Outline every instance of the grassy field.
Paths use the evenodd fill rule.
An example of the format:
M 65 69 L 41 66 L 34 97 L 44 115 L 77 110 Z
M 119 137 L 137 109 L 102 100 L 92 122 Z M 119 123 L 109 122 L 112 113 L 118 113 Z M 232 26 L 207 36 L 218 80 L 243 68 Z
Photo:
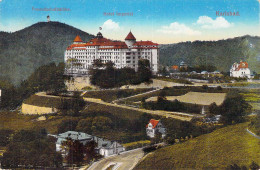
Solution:
M 89 91 L 86 93 L 85 93 L 83 97 L 92 98 L 102 99 L 103 101 L 110 102 L 119 98 L 123 98 L 142 93 L 153 90 L 152 88 L 148 88 L 146 89 L 124 89 L 114 90 L 96 91 Z
M 134 110 L 131 110 L 123 108 L 115 107 L 102 104 L 94 103 L 90 103 L 83 112 L 84 114 L 88 114 L 90 112 L 107 112 L 115 116 L 123 119 L 127 119 L 132 120 L 138 119 L 145 113 Z M 158 116 L 154 115 L 150 115 L 158 119 L 160 117 Z
M 53 107 L 58 108 L 60 105 L 62 101 L 62 99 L 61 97 L 56 97 L 40 96 L 35 94 L 31 96 L 22 103 L 38 106 L 45 107 Z M 73 99 L 67 98 L 63 98 L 64 99 L 70 101 L 75 100 Z
M 63 120 L 72 118 L 75 119 L 74 117 L 66 116 L 54 116 L 48 115 L 46 120 L 40 121 L 38 121 L 38 117 L 41 117 L 38 115 L 24 115 L 17 112 L 11 112 L 3 111 L 1 112 L 0 113 L 0 129 L 8 129 L 12 130 L 17 131 L 24 129 L 40 129 L 45 128 L 48 132 L 52 134 L 56 134 L 58 129 L 57 130 L 57 125 L 61 123 L 62 121 Z
M 234 83 L 230 83 L 226 84 L 227 86 L 234 87 L 260 87 L 260 82 L 236 82 Z
M 224 101 L 226 94 L 224 93 L 210 93 L 192 92 L 188 92 L 187 94 L 180 96 L 166 96 L 167 100 L 171 100 L 172 101 L 176 99 L 181 102 L 188 103 L 203 105 L 209 105 L 214 102 L 218 105 L 220 105 Z M 152 98 L 149 98 L 145 101 L 157 101 L 157 97 L 150 97 Z
M 254 161 L 258 164 L 260 164 L 260 140 L 252 136 L 246 132 L 246 130 L 248 123 L 239 124 L 230 126 L 219 129 L 209 134 L 203 135 L 180 144 L 176 144 L 171 146 L 160 149 L 148 155 L 142 162 L 138 164 L 135 170 L 140 169 L 207 169 L 222 169 L 226 168 L 229 164 L 236 164 L 240 166 L 245 166 L 248 168 L 250 164 Z
M 20 114 L 17 112 L 0 112 L 0 129 L 8 129 L 12 130 L 17 131 L 24 129 L 42 129 L 44 128 L 49 132 L 47 133 L 56 134 L 58 133 L 58 125 L 64 120 L 72 119 L 75 120 L 79 120 L 83 118 L 81 117 L 62 116 L 56 115 L 57 116 L 52 115 L 48 115 L 46 120 L 41 121 L 37 121 L 38 117 L 41 117 L 37 115 L 24 115 Z M 133 133 L 126 130 L 125 131 L 119 130 L 113 130 L 111 129 L 110 131 L 98 132 L 93 133 L 95 134 L 91 134 L 110 140 L 123 141 L 127 141 L 128 137 L 136 138 L 136 140 L 139 140 L 139 138 L 144 136 L 144 134 L 140 132 Z M 132 118 L 136 116 L 131 114 L 131 115 L 128 116 Z M 139 116 L 138 114 L 136 119 L 138 119 L 140 115 Z M 125 115 L 121 115 L 122 118 Z M 120 110 L 121 112 L 122 114 L 122 110 Z
M 254 108 L 252 109 L 256 111 L 257 109 L 259 112 L 260 108 L 260 90 L 258 89 L 251 89 L 247 90 L 241 90 L 240 94 L 244 97 L 247 102 Z
M 167 97 L 168 96 L 179 96 L 187 94 L 189 92 L 195 92 L 212 93 L 226 93 L 230 90 L 228 89 L 223 89 L 219 90 L 216 88 L 205 88 L 205 89 L 201 87 L 196 87 L 188 86 L 180 87 L 176 86 L 174 87 L 165 88 L 163 89 L 165 92 Z M 124 104 L 137 105 L 139 105 L 135 103 L 138 102 L 142 100 L 143 98 L 147 99 L 153 97 L 157 98 L 157 97 L 160 93 L 163 90 L 159 90 L 152 93 L 147 94 L 130 98 L 126 100 L 120 101 L 120 103 Z
M 239 93 L 244 96 L 245 100 L 249 102 L 260 102 L 260 93 Z
M 53 134 L 57 133 L 57 125 L 64 119 L 70 118 L 66 116 L 51 116 L 49 115 L 47 120 L 41 121 L 37 121 L 38 115 L 24 115 L 20 114 L 17 112 L 0 112 L 0 129 L 12 129 L 10 130 L 18 131 L 22 129 L 37 129 L 46 128 L 49 133 L 53 133 Z

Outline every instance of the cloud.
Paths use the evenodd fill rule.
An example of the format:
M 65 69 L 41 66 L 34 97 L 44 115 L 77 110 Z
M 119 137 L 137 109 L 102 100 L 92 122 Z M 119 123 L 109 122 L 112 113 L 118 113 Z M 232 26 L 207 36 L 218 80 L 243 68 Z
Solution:
M 161 29 L 157 30 L 160 32 L 170 34 L 174 34 L 178 35 L 176 34 L 189 35 L 200 35 L 201 33 L 201 32 L 194 30 L 184 24 L 178 23 L 179 22 L 174 22 L 172 23 L 168 26 L 162 26 Z
M 117 23 L 110 19 L 107 20 L 107 22 L 106 20 L 102 26 L 102 29 L 107 30 L 116 30 L 120 28 L 119 25 L 119 23 Z
M 200 16 L 196 23 L 199 25 L 201 25 L 202 28 L 209 29 L 215 29 L 224 28 L 228 28 L 234 25 L 232 24 L 234 23 L 229 23 L 225 18 L 221 16 L 216 18 L 215 20 L 207 16 Z

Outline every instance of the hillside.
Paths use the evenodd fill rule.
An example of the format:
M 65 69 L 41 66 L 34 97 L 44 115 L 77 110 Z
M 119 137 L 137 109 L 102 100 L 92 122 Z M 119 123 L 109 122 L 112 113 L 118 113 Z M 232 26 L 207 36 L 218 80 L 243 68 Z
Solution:
M 160 46 L 160 63 L 165 66 L 179 65 L 180 61 L 185 61 L 189 66 L 204 65 L 212 65 L 216 66 L 219 71 L 223 71 L 228 72 L 231 66 L 235 62 L 239 62 L 240 60 L 244 60 L 248 62 L 251 70 L 260 73 L 260 37 L 253 37 L 248 35 L 246 36 L 238 37 L 230 39 L 225 40 L 213 41 L 203 41 L 185 42 L 174 44 L 166 44 Z
M 64 52 L 67 46 L 72 43 L 76 35 L 80 35 L 83 41 L 87 41 L 93 37 L 93 35 L 91 35 L 78 29 L 63 23 L 55 22 L 40 22 L 35 24 L 21 30 L 12 33 L 0 32 L 0 72 L 0 76 L 10 79 L 12 83 L 18 84 L 22 80 L 26 79 L 30 75 L 32 74 L 35 69 L 42 65 L 45 65 L 52 62 L 58 63 L 64 61 Z
M 244 166 L 248 167 L 253 161 L 260 165 L 260 149 L 259 144 L 260 140 L 252 136 L 245 131 L 249 123 L 243 123 L 219 129 L 209 134 L 206 134 L 190 140 L 186 142 L 181 144 L 177 144 L 167 147 L 158 150 L 147 156 L 135 169 L 178 169 L 207 169 L 214 168 L 223 169 L 231 164 L 236 164 L 240 166 Z

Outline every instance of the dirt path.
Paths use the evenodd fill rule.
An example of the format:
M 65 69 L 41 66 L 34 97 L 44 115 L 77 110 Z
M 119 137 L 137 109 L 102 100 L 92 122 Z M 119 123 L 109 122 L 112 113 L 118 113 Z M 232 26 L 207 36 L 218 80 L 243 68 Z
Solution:
M 109 106 L 122 108 L 126 109 L 133 110 L 145 113 L 153 114 L 166 117 L 167 119 L 168 117 L 184 121 L 192 121 L 190 120 L 194 117 L 202 117 L 201 115 L 197 115 L 184 113 L 180 112 L 173 112 L 157 110 L 150 110 L 135 108 L 128 106 L 121 105 L 104 102 L 104 101 L 93 98 L 87 98 L 83 97 L 84 101 L 89 102 L 95 103 L 102 104 Z M 46 95 L 46 93 L 42 92 L 40 92 L 35 95 L 42 96 L 58 98 L 58 96 Z
M 135 108 L 128 106 L 114 104 L 105 102 L 100 100 L 88 98 L 83 98 L 86 102 L 90 102 L 94 103 L 103 104 L 109 106 L 122 108 L 126 109 L 133 110 L 146 113 L 153 114 L 166 117 L 166 118 L 170 117 L 171 118 L 178 119 L 184 121 L 189 121 L 194 117 L 203 117 L 199 115 L 190 114 L 179 112 L 173 112 L 157 110 L 150 110 Z

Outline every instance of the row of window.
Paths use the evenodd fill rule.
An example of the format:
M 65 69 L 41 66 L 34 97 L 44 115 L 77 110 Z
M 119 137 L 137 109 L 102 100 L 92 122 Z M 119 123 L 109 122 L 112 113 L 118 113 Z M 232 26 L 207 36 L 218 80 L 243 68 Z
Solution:
M 93 59 L 91 60 L 95 59 L 95 56 L 76 56 L 73 58 L 79 59 L 84 59 L 88 60 Z M 110 59 L 115 60 L 117 59 L 118 61 L 120 58 L 119 56 L 112 56 L 114 57 L 108 56 L 99 56 L 100 59 L 107 59 L 112 60 Z M 136 58 L 137 57 L 133 57 L 127 56 L 125 59 L 128 60 L 132 60 L 130 59 L 135 60 Z M 142 57 L 142 58 L 146 59 L 150 60 L 151 59 L 150 56 L 142 56 Z M 71 58 L 73 57 L 68 56 L 67 58 Z M 141 57 L 141 56 L 139 56 L 138 57 L 139 60 Z M 123 60 L 124 58 L 124 57 L 122 57 Z

